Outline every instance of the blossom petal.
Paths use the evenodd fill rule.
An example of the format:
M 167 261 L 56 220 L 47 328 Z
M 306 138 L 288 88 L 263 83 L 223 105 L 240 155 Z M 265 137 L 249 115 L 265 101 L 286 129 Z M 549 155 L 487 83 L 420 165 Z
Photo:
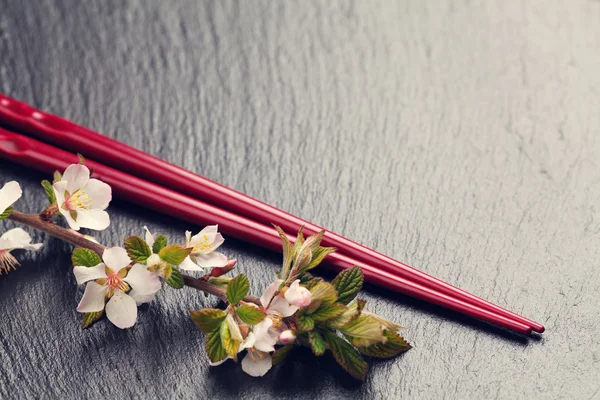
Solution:
M 10 181 L 5 184 L 0 190 L 0 213 L 4 212 L 4 211 L 19 199 L 22 195 L 22 191 L 19 184 L 15 181 Z
M 224 239 L 221 233 L 217 233 L 215 236 L 215 238 L 212 244 L 212 249 L 215 250 L 219 247 L 224 243 Z
M 138 306 L 144 303 L 148 303 L 153 301 L 155 297 L 155 294 L 142 295 L 138 293 L 135 289 L 133 289 L 127 294 L 135 300 Z
M 207 254 L 200 254 L 194 255 L 196 263 L 201 267 L 206 268 L 217 267 L 221 267 L 225 266 L 228 262 L 228 258 L 224 255 L 220 253 L 216 252 L 212 252 Z
M 147 270 L 147 267 L 141 264 L 135 264 L 129 271 L 127 275 L 124 279 L 125 282 L 129 283 L 139 296 L 151 295 L 157 292 L 161 287 L 161 283 L 159 277 L 154 273 Z
M 256 340 L 256 336 L 253 332 L 249 332 L 245 340 L 240 344 L 239 351 L 241 351 L 245 349 L 252 348 L 254 345 Z
M 151 233 L 147 227 L 148 226 L 145 226 L 143 227 L 146 232 L 145 235 L 145 240 L 150 248 L 152 248 L 153 245 L 155 240 L 155 236 Z
M 286 299 L 279 296 L 276 296 L 272 301 L 268 309 L 274 311 L 281 313 L 284 317 L 288 317 L 294 314 L 299 308 L 297 306 L 289 304 Z
M 91 280 L 94 280 L 107 277 L 105 270 L 105 264 L 101 263 L 93 267 L 77 266 L 73 267 L 73 272 L 76 278 L 77 284 L 80 285 Z
M 72 164 L 67 168 L 63 174 L 61 181 L 67 182 L 66 190 L 71 194 L 85 186 L 89 179 L 90 173 L 89 169 L 85 165 L 77 164 Z
M 114 247 L 105 249 L 103 253 L 102 258 L 106 265 L 116 272 L 125 267 L 129 265 L 131 261 L 125 249 L 121 247 Z
M 233 358 L 230 356 L 229 356 L 224 359 L 220 361 L 214 362 L 210 361 L 210 358 L 209 361 L 209 366 L 218 366 L 231 359 Z
M 99 209 L 93 209 L 87 210 L 81 209 L 77 209 L 77 217 L 76 222 L 82 227 L 91 229 L 96 230 L 103 230 L 107 228 L 110 224 L 110 218 L 107 212 Z
M 270 318 L 265 318 L 261 322 L 254 326 L 253 332 L 255 337 L 253 347 L 258 350 L 266 352 L 274 351 L 274 346 L 277 342 L 278 338 L 278 334 L 272 331 L 273 320 Z
M 66 219 L 69 226 L 72 230 L 79 231 L 81 227 L 75 219 L 73 218 L 68 210 L 65 210 L 61 207 L 59 207 L 59 211 L 65 218 Z
M 83 313 L 88 312 L 95 312 L 103 310 L 105 306 L 105 299 L 106 287 L 98 284 L 95 282 L 89 282 L 86 286 L 83 296 L 76 310 Z
M 284 280 L 278 279 L 271 283 L 265 290 L 263 294 L 260 299 L 261 303 L 264 307 L 268 307 L 275 293 L 276 292 L 283 281 Z
M 36 250 L 42 247 L 44 244 L 31 244 L 32 238 L 26 231 L 21 228 L 15 228 L 8 231 L 0 237 L 8 242 L 8 249 L 15 249 Z
M 311 304 L 312 294 L 307 288 L 299 286 L 300 280 L 298 279 L 293 282 L 285 293 L 285 299 L 291 304 L 298 307 L 306 307 Z
M 272 365 L 272 359 L 271 355 L 267 354 L 262 354 L 263 357 L 256 356 L 254 360 L 248 353 L 241 362 L 241 366 L 244 372 L 251 376 L 256 377 L 260 377 L 264 375 L 271 369 Z
M 208 243 L 213 243 L 215 240 L 216 235 L 218 232 L 218 225 L 209 225 L 202 229 L 198 234 L 193 237 L 192 236 L 192 240 L 196 238 L 202 239 L 205 234 L 208 239 Z
M 137 319 L 137 305 L 135 300 L 130 296 L 117 289 L 114 294 L 106 305 L 106 316 L 116 327 L 123 329 L 128 328 L 134 325 Z
M 107 184 L 97 179 L 89 179 L 89 180 L 82 189 L 91 199 L 91 208 L 103 210 L 107 208 L 112 198 L 112 191 L 111 187 Z
M 195 263 L 193 262 L 189 256 L 187 256 L 184 260 L 178 267 L 181 269 L 189 271 L 203 271 L 204 269 L 200 267 Z

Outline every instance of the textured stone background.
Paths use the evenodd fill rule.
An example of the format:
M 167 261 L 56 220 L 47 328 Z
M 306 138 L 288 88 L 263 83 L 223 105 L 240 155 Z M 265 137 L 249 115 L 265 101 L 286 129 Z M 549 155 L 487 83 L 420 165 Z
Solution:
M 332 229 L 547 325 L 543 338 L 520 339 L 454 313 L 371 288 L 364 293 L 370 308 L 409 327 L 405 334 L 415 348 L 396 360 L 373 363 L 367 381 L 360 385 L 335 366 L 330 357 L 316 359 L 302 350 L 263 379 L 250 379 L 233 363 L 210 369 L 206 363 L 202 336 L 186 315 L 186 310 L 217 304 L 193 290 L 164 290 L 153 305 L 142 309 L 136 328 L 122 332 L 104 321 L 82 333 L 75 307 L 81 294 L 69 269 L 70 247 L 35 232 L 35 239 L 48 242 L 42 252 L 20 256 L 24 267 L 0 279 L 0 398 L 124 398 L 344 398 L 479 399 L 486 398 L 599 399 L 600 365 L 598 295 L 600 288 L 600 133 L 600 1 L 413 1 L 381 2 L 153 1 L 0 0 L 0 92 L 80 123 Z M 105 244 L 116 245 L 123 236 L 140 233 L 143 224 L 178 239 L 189 226 L 120 202 L 112 203 L 112 230 L 95 235 Z M 255 294 L 267 285 L 280 257 L 229 239 L 223 251 L 239 259 L 240 270 L 250 275 Z M 40 174 L 0 161 L 0 183 L 17 178 L 27 192 L 19 207 L 32 212 L 43 208 Z

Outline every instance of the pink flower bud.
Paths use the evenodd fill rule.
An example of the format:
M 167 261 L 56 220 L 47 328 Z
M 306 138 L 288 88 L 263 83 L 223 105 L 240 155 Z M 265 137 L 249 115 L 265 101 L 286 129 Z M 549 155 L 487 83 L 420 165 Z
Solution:
M 307 307 L 311 302 L 312 297 L 311 293 L 307 288 L 299 286 L 300 280 L 295 280 L 285 292 L 285 297 L 288 302 L 293 305 L 299 307 Z
M 290 330 L 285 330 L 280 334 L 279 339 L 280 342 L 285 345 L 293 343 L 296 339 L 296 337 L 292 331 Z

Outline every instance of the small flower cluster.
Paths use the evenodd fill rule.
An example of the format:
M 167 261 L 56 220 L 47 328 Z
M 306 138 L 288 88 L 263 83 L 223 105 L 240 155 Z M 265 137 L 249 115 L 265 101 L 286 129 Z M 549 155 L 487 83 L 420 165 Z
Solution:
M 248 279 L 243 275 L 238 275 L 227 283 L 226 295 L 228 304 L 225 310 L 211 308 L 189 312 L 200 330 L 207 334 L 206 347 L 211 366 L 218 365 L 230 359 L 237 361 L 238 353 L 247 352 L 241 362 L 242 369 L 251 376 L 263 376 L 276 364 L 280 363 L 297 344 L 309 347 L 316 356 L 321 356 L 330 350 L 336 360 L 349 374 L 358 379 L 365 379 L 367 367 L 362 355 L 378 358 L 390 358 L 410 349 L 410 345 L 396 332 L 403 328 L 377 315 L 364 310 L 366 302 L 356 297 L 362 287 L 364 277 L 359 266 L 343 271 L 330 283 L 312 276 L 308 271 L 317 266 L 334 248 L 320 247 L 323 231 L 304 240 L 301 229 L 293 245 L 282 230 L 277 228 L 280 234 L 284 251 L 283 267 L 278 278 L 270 284 L 257 302 L 245 301 L 249 288 Z
M 362 357 L 391 358 L 411 348 L 397 332 L 402 327 L 375 314 L 365 311 L 365 301 L 356 298 L 362 287 L 364 278 L 361 269 L 357 267 L 343 271 L 330 283 L 309 273 L 336 249 L 320 246 L 324 231 L 306 238 L 301 229 L 293 244 L 284 231 L 276 227 L 282 240 L 284 255 L 282 269 L 260 298 L 248 297 L 250 285 L 246 276 L 241 274 L 231 278 L 224 275 L 234 269 L 237 262 L 216 251 L 225 242 L 216 225 L 206 227 L 196 234 L 186 230 L 183 244 L 169 244 L 166 236 L 154 234 L 145 226 L 142 235 L 125 238 L 123 247 L 104 248 L 89 236 L 77 233 L 82 228 L 104 230 L 111 224 L 106 210 L 112 198 L 111 187 L 91 176 L 81 157 L 81 164 L 69 166 L 62 175 L 56 171 L 53 183 L 42 181 L 50 205 L 35 219 L 53 227 L 40 228 L 34 223 L 28 224 L 51 233 L 53 229 L 63 230 L 60 236 L 71 235 L 70 241 L 83 245 L 74 249 L 72 256 L 73 270 L 77 284 L 86 286 L 76 311 L 83 313 L 83 329 L 105 317 L 117 327 L 123 329 L 132 327 L 137 320 L 138 306 L 152 301 L 164 283 L 177 290 L 195 280 L 211 287 L 210 292 L 226 300 L 226 309 L 210 308 L 190 312 L 191 318 L 201 331 L 207 334 L 206 349 L 211 365 L 216 366 L 230 359 L 237 362 L 239 353 L 245 353 L 241 363 L 242 369 L 251 376 L 262 376 L 284 359 L 296 345 L 307 346 L 318 357 L 329 351 L 340 365 L 356 379 L 365 379 L 368 365 Z M 10 252 L 17 249 L 38 250 L 43 244 L 31 244 L 32 238 L 22 228 L 15 228 L 0 236 L 0 274 L 20 265 Z M 18 182 L 8 182 L 0 190 L 0 219 L 9 218 L 14 212 L 12 205 L 23 195 Z M 55 215 L 63 215 L 70 229 L 55 227 L 51 221 Z M 182 271 L 207 272 L 199 279 L 183 276 Z

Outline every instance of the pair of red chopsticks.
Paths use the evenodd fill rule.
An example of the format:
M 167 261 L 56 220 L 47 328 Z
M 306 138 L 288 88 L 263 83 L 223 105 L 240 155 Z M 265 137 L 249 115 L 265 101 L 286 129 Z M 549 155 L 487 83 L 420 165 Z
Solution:
M 276 251 L 281 251 L 280 239 L 272 224 L 281 226 L 293 242 L 295 232 L 304 224 L 306 234 L 314 234 L 322 228 L 191 172 L 56 116 L 39 111 L 28 105 L 0 94 L 0 123 L 61 147 L 66 150 L 0 128 L 0 157 L 48 173 L 64 169 L 70 164 L 79 162 L 75 152 L 83 154 L 96 177 L 111 185 L 116 196 L 171 216 L 201 225 L 218 224 L 224 234 Z M 339 250 L 326 258 L 326 264 L 337 270 L 359 265 L 370 283 L 451 309 L 520 333 L 544 332 L 543 325 L 507 310 L 334 233 L 326 230 L 322 244 Z

